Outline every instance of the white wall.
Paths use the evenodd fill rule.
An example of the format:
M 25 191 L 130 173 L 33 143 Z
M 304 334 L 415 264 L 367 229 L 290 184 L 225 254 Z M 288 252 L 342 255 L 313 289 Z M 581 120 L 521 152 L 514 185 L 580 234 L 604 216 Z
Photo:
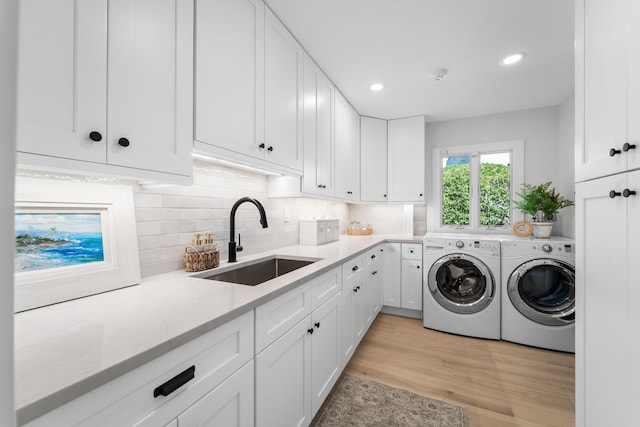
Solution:
M 558 147 L 558 180 L 557 191 L 566 197 L 575 200 L 575 164 L 574 160 L 575 154 L 575 100 L 573 95 L 559 106 L 559 124 Z M 562 210 L 558 216 L 558 220 L 554 228 L 554 233 L 562 236 L 575 238 L 575 211 L 574 207 L 569 207 Z
M 573 164 L 573 151 L 569 152 L 567 144 L 573 145 L 573 138 L 566 140 L 569 127 L 573 127 L 573 101 L 567 101 L 561 106 L 553 106 L 450 121 L 426 123 L 426 145 L 427 165 L 432 165 L 432 149 L 438 147 L 447 147 L 523 139 L 525 143 L 525 182 L 532 184 L 552 181 L 557 190 L 568 196 L 573 197 L 573 171 L 568 171 L 565 166 Z M 559 218 L 562 222 L 562 232 L 569 236 L 573 236 L 574 223 L 572 210 L 566 209 L 559 213 Z M 427 190 L 427 216 L 432 215 L 433 199 L 433 188 L 429 186 Z M 428 183 L 434 182 L 428 175 Z
M 14 215 L 15 122 L 16 53 L 17 9 L 17 0 L 1 0 L 0 5 L 0 63 L 0 215 L 3 224 L 0 230 L 0 383 L 0 425 L 10 427 L 15 425 L 14 405 L 13 332 L 13 273 L 14 233 L 13 221 Z

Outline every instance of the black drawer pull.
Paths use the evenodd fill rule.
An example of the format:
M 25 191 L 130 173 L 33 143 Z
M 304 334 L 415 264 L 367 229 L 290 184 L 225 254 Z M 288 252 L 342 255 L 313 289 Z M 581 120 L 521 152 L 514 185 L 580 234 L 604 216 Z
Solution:
M 190 381 L 195 377 L 195 365 L 194 365 L 169 380 L 156 388 L 155 388 L 153 393 L 155 398 L 161 395 L 163 396 L 167 396 Z
M 354 272 L 358 270 L 359 269 L 358 265 L 354 265 L 356 266 L 352 267 L 352 271 L 354 271 Z

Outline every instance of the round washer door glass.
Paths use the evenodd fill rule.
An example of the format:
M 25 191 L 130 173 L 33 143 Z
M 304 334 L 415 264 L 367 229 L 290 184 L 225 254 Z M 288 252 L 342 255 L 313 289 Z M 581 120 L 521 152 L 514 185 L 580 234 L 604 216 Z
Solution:
M 495 282 L 492 274 L 486 265 L 478 259 L 470 255 L 462 254 L 451 254 L 437 260 L 430 269 L 428 277 L 428 284 L 429 290 L 434 299 L 443 307 L 452 312 L 464 314 L 476 313 L 482 310 L 492 301 L 495 291 Z
M 522 264 L 512 273 L 507 286 L 509 297 L 515 308 L 522 314 L 531 320 L 545 325 L 554 326 L 566 325 L 575 322 L 575 271 L 573 267 L 561 261 L 549 259 L 536 259 Z

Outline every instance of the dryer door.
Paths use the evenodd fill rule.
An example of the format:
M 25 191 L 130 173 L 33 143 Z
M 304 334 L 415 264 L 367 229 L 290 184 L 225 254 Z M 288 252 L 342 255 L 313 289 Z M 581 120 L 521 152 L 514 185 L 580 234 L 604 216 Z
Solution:
M 536 259 L 524 263 L 514 270 L 509 279 L 507 286 L 507 292 L 512 303 L 519 312 L 531 320 L 546 325 L 553 326 L 566 325 L 575 321 L 575 269 L 570 265 L 558 260 L 548 259 Z
M 428 276 L 428 287 L 431 294 L 438 303 L 447 310 L 457 313 L 468 314 L 480 312 L 493 300 L 496 290 L 495 281 L 493 275 L 485 263 L 470 255 L 454 253 L 438 259 L 431 267 Z

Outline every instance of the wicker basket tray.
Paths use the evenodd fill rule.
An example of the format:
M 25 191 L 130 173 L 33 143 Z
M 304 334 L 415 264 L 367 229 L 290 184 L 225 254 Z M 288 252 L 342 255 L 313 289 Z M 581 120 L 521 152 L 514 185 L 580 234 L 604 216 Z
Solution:
M 196 272 L 218 267 L 220 263 L 220 256 L 219 245 L 215 244 L 213 249 L 206 250 L 193 246 L 187 246 L 185 249 L 184 260 L 185 270 L 188 272 Z
M 365 229 L 355 230 L 353 230 L 350 228 L 347 229 L 348 235 L 371 235 L 372 233 L 372 228 L 373 227 L 369 226 Z

